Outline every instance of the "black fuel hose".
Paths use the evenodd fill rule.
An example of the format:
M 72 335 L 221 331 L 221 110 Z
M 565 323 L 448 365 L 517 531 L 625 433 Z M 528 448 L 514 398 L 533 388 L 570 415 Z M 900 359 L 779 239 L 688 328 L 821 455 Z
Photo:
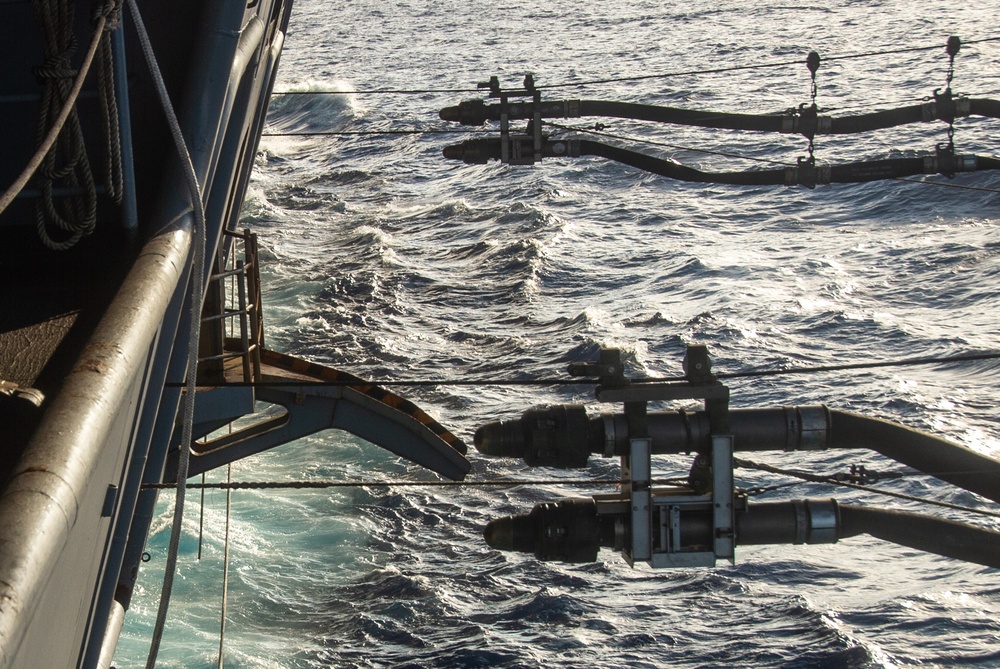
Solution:
M 1000 503 L 1000 461 L 945 439 L 892 422 L 820 406 L 732 409 L 728 414 L 730 431 L 734 437 L 734 447 L 738 452 L 862 449 L 870 450 L 927 474 Z M 524 458 L 528 465 L 567 468 L 586 467 L 590 454 L 623 455 L 629 453 L 629 425 L 624 415 L 604 415 L 590 418 L 581 405 L 558 405 L 526 411 L 519 420 L 501 421 L 482 426 L 475 434 L 475 446 L 486 455 Z M 647 427 L 653 454 L 708 452 L 711 440 L 710 420 L 704 411 L 694 412 L 659 412 L 647 414 Z
M 1000 101 L 986 98 L 953 98 L 864 114 L 841 117 L 818 117 L 803 109 L 797 114 L 740 114 L 611 101 L 581 100 L 539 102 L 537 110 L 541 118 L 609 117 L 720 129 L 807 134 L 851 134 L 934 120 L 947 120 L 966 115 L 1000 118 Z M 498 121 L 501 115 L 501 105 L 487 105 L 479 99 L 466 101 L 457 106 L 442 109 L 439 114 L 441 119 L 468 125 L 482 125 L 488 121 Z M 507 113 L 509 120 L 525 120 L 533 118 L 536 110 L 533 102 L 508 103 Z
M 884 509 L 843 504 L 839 504 L 840 524 L 838 539 L 865 533 L 876 538 L 915 549 L 1000 569 L 1000 533 L 981 527 L 941 518 L 894 509 Z
M 681 181 L 738 185 L 786 185 L 786 173 L 785 169 L 771 170 L 724 172 L 706 172 L 671 161 L 658 158 L 619 147 L 589 140 L 580 140 L 580 155 L 585 155 L 601 157 L 654 174 Z
M 658 175 L 682 181 L 736 185 L 803 185 L 809 187 L 829 183 L 858 183 L 936 173 L 953 174 L 958 171 L 974 171 L 1000 168 L 1000 159 L 976 156 L 953 156 L 949 158 L 897 158 L 849 163 L 826 167 L 801 165 L 782 169 L 727 172 L 705 172 L 670 161 L 615 146 L 588 140 L 579 140 L 580 154 L 601 157 L 634 167 Z
M 857 183 L 919 175 L 943 173 L 950 176 L 957 172 L 1000 169 L 1000 159 L 967 155 L 947 155 L 916 158 L 894 158 L 826 166 L 802 164 L 779 169 L 723 172 L 706 172 L 671 161 L 596 141 L 579 139 L 564 140 L 543 140 L 538 158 L 567 158 L 585 156 L 600 157 L 668 178 L 689 182 L 759 186 L 772 185 L 801 185 L 812 188 L 819 184 L 840 183 Z M 471 164 L 484 164 L 490 160 L 502 160 L 502 139 L 498 138 L 481 138 L 446 147 L 443 151 L 444 158 L 461 160 Z M 516 142 L 520 153 L 533 161 L 533 149 L 525 138 L 519 137 L 511 141 Z
M 941 438 L 888 421 L 843 411 L 830 410 L 830 446 L 837 448 L 863 448 L 875 451 L 898 462 L 994 501 L 1000 504 L 1000 462 L 985 455 Z
M 737 546 L 777 544 L 811 544 L 832 543 L 862 534 L 914 549 L 1000 569 L 1000 532 L 971 524 L 906 511 L 841 504 L 831 499 L 807 499 L 753 503 L 735 513 L 735 542 Z M 628 514 L 601 514 L 594 498 L 571 498 L 536 505 L 530 513 L 503 517 L 491 521 L 483 532 L 488 546 L 498 550 L 532 553 L 539 559 L 578 563 L 596 561 L 600 547 L 621 547 L 622 537 L 630 532 Z M 692 508 L 678 508 L 678 551 L 702 550 L 711 545 L 714 532 L 712 511 Z

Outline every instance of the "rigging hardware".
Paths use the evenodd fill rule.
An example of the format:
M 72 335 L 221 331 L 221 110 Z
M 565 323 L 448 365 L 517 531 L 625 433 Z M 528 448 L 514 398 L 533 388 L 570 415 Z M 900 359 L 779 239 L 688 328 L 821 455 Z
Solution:
M 819 126 L 818 119 L 819 109 L 816 102 L 818 90 L 816 76 L 821 60 L 817 51 L 810 51 L 806 60 L 806 64 L 811 76 L 811 103 L 808 107 L 804 103 L 800 105 L 798 110 L 793 110 L 793 114 L 797 114 L 802 128 L 801 132 L 808 140 L 808 156 L 797 160 L 800 169 L 815 169 L 815 148 L 814 139 Z M 811 182 L 816 183 L 816 179 L 812 177 Z
M 954 67 L 955 57 L 960 52 L 961 42 L 959 36 L 951 36 L 948 41 L 946 48 L 947 53 L 949 57 L 949 64 L 946 79 L 946 87 L 945 92 L 949 99 L 951 98 L 951 85 L 954 75 Z M 948 148 L 952 153 L 954 150 L 954 115 L 950 115 L 948 119 L 949 124 L 947 136 L 948 138 Z M 937 99 L 937 91 L 935 91 L 935 99 Z
M 707 348 L 690 345 L 685 360 L 685 383 L 635 384 L 621 374 L 620 351 L 605 349 L 597 363 L 570 366 L 570 375 L 599 376 L 596 394 L 598 401 L 624 403 L 625 413 L 589 418 L 583 406 L 563 406 L 527 411 L 519 421 L 503 421 L 481 427 L 474 436 L 477 449 L 490 456 L 523 457 L 530 466 L 585 467 L 591 453 L 621 458 L 621 492 L 585 500 L 574 499 L 540 505 L 528 515 L 497 519 L 488 525 L 484 537 L 493 548 L 531 552 L 543 559 L 593 561 L 600 546 L 619 548 L 630 565 L 642 560 L 654 567 L 714 565 L 717 559 L 733 560 L 735 545 L 767 543 L 824 543 L 864 533 L 915 548 L 995 567 L 1000 566 L 1000 533 L 931 516 L 837 504 L 836 500 L 795 500 L 787 502 L 750 504 L 744 494 L 736 494 L 733 480 L 734 450 L 815 450 L 833 447 L 870 449 L 1000 503 L 1000 462 L 945 440 L 892 423 L 819 406 L 729 410 L 729 391 L 712 372 Z M 685 490 L 653 488 L 651 456 L 669 453 L 695 453 Z M 646 413 L 647 401 L 697 399 L 705 401 L 705 412 Z M 868 478 L 867 470 L 854 470 L 853 477 Z

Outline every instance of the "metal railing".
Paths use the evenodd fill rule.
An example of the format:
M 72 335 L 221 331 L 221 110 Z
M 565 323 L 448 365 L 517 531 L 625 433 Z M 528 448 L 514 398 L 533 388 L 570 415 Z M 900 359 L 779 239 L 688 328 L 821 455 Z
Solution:
M 224 231 L 231 241 L 225 267 L 210 276 L 210 281 L 220 284 L 221 306 L 217 313 L 205 315 L 202 319 L 203 325 L 222 321 L 222 335 L 221 350 L 199 358 L 199 364 L 216 363 L 225 368 L 227 360 L 241 359 L 243 381 L 253 382 L 261 379 L 261 352 L 264 342 L 257 235 L 244 228 L 242 232 Z M 243 258 L 238 260 L 237 242 L 242 242 Z

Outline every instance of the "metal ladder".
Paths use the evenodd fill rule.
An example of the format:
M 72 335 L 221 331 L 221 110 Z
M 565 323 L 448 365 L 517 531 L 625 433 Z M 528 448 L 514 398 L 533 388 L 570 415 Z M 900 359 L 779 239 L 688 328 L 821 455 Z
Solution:
M 217 337 L 208 354 L 199 358 L 199 376 L 231 373 L 232 365 L 226 363 L 239 359 L 242 372 L 242 382 L 249 383 L 259 381 L 261 377 L 261 352 L 264 342 L 257 235 L 244 228 L 243 232 L 225 231 L 230 243 L 224 267 L 210 276 L 209 282 L 217 284 L 219 293 L 222 297 L 219 312 L 202 316 L 203 327 L 221 324 L 221 351 Z M 242 244 L 243 258 L 238 260 L 237 241 Z

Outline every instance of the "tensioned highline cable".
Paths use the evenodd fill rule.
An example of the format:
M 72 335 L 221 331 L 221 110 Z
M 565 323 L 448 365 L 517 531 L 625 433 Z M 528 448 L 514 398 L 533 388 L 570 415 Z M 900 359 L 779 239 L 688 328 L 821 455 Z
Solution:
M 482 92 L 477 88 L 467 88 L 435 89 L 376 89 L 344 91 L 330 90 L 308 91 L 274 91 L 271 96 L 282 95 L 368 95 L 391 94 L 409 95 L 424 94 L 438 94 L 471 93 Z
M 591 385 L 598 382 L 592 379 L 542 378 L 530 378 L 528 379 L 452 379 L 396 381 L 392 380 L 332 381 L 278 381 L 232 382 L 207 384 L 199 387 L 333 387 L 377 385 L 389 387 L 390 386 L 418 387 L 425 386 L 487 386 L 491 385 L 514 386 L 559 385 Z M 180 382 L 168 382 L 163 387 L 186 387 Z M 661 381 L 667 379 L 655 379 Z
M 915 184 L 959 189 L 976 191 L 989 193 L 1000 194 L 1000 189 L 960 184 L 949 182 L 921 180 L 914 178 L 900 178 L 893 179 L 894 181 L 905 182 Z
M 394 380 L 332 381 L 272 381 L 216 383 L 198 387 L 337 387 L 367 385 L 419 387 L 426 386 L 541 386 L 596 385 L 601 381 L 591 378 L 530 378 L 526 379 L 460 379 Z M 769 370 L 752 370 L 741 372 L 719 373 L 715 375 L 718 379 L 725 379 L 823 373 L 837 371 L 874 369 L 879 368 L 993 360 L 1000 360 L 1000 351 L 975 354 L 962 354 L 951 356 L 911 358 L 895 360 Z M 628 379 L 634 384 L 685 382 L 686 377 Z M 164 387 L 186 387 L 182 382 L 165 383 Z
M 924 96 L 923 98 L 915 100 L 911 97 L 879 100 L 842 106 L 832 106 L 824 105 L 820 107 L 820 111 L 827 113 L 836 112 L 840 113 L 882 107 L 900 106 L 908 104 L 917 104 L 933 100 L 932 96 Z M 988 92 L 959 92 L 955 95 L 972 98 L 979 97 L 989 97 L 999 95 L 997 91 L 993 90 Z
M 742 65 L 651 74 L 563 83 L 537 86 L 539 90 L 590 86 L 593 85 L 705 74 L 711 74 L 798 65 L 803 63 L 803 59 L 796 59 L 749 65 Z M 467 88 L 435 89 L 427 88 L 410 90 L 404 89 L 377 89 L 350 91 L 276 91 L 271 95 L 300 95 L 317 94 L 344 95 L 355 94 L 362 95 L 395 94 L 470 93 L 482 93 L 482 88 Z M 824 56 L 823 60 L 827 62 L 934 50 L 943 48 L 939 43 L 931 46 L 899 48 L 834 56 Z M 989 42 L 1000 41 L 1000 37 L 991 37 L 974 40 L 963 40 L 963 46 Z
M 567 131 L 586 133 L 598 136 L 649 145 L 746 160 L 786 166 L 793 166 L 787 161 L 780 161 L 753 157 L 732 153 L 672 144 L 651 140 L 631 137 L 604 132 L 590 128 L 569 126 L 543 120 L 544 125 Z M 329 136 L 366 136 L 389 135 L 436 135 L 468 133 L 480 134 L 498 133 L 499 130 L 476 128 L 436 130 L 341 131 L 281 132 L 268 132 L 262 133 L 262 137 Z
M 789 470 L 753 461 L 735 458 L 734 465 L 741 468 L 757 470 L 801 479 L 793 484 L 781 484 L 760 490 L 763 492 L 774 489 L 807 483 L 819 483 L 850 488 L 895 498 L 927 504 L 934 506 L 981 515 L 1000 518 L 1000 512 L 966 506 L 943 501 L 920 497 L 904 493 L 877 488 L 867 485 L 838 480 L 834 478 Z
M 778 67 L 793 65 L 800 65 L 804 62 L 800 59 L 750 65 L 730 66 L 726 67 L 672 72 L 595 80 L 539 86 L 539 89 L 579 87 L 601 84 L 613 83 L 704 74 L 710 74 Z M 936 50 L 942 48 L 940 44 L 931 46 L 902 48 L 833 56 L 823 56 L 824 61 L 831 61 L 857 59 L 879 56 Z M 963 40 L 963 46 L 987 42 L 1000 41 L 1000 37 L 992 37 L 975 40 Z
M 789 162 L 746 156 L 738 154 L 666 143 L 653 140 L 636 138 L 608 133 L 589 128 L 582 128 L 544 121 L 544 125 L 568 131 L 592 134 L 598 136 L 662 147 L 759 162 L 787 166 L 792 166 Z M 500 131 L 477 128 L 437 130 L 344 131 L 279 132 L 263 132 L 262 137 L 329 136 L 366 136 L 389 135 L 435 135 L 469 133 L 482 134 Z
M 585 486 L 613 486 L 620 485 L 622 481 L 617 479 L 543 479 L 519 480 L 513 479 L 470 481 L 449 481 L 373 480 L 335 481 L 325 480 L 303 481 L 242 481 L 192 484 L 185 486 L 190 489 L 258 490 L 263 489 L 313 489 L 393 486 L 398 487 L 508 487 L 550 485 Z M 651 481 L 651 485 L 678 486 L 687 485 L 682 479 L 657 479 Z M 177 483 L 148 483 L 142 485 L 143 489 L 173 489 Z
M 622 479 L 504 479 L 503 480 L 459 481 L 364 480 L 342 481 L 319 480 L 293 481 L 233 481 L 213 483 L 187 484 L 188 489 L 247 490 L 296 490 L 371 487 L 512 487 L 544 485 L 590 487 L 617 486 L 622 483 Z M 800 479 L 798 481 L 751 489 L 748 493 L 754 495 L 777 489 L 811 483 L 818 483 L 852 488 L 867 492 L 985 516 L 1000 517 L 1000 512 L 996 512 L 907 494 L 841 480 L 834 477 L 783 469 L 747 460 L 737 459 L 733 462 L 737 467 L 758 470 Z M 687 483 L 685 479 L 653 479 L 649 485 L 658 486 L 686 487 Z M 176 483 L 142 484 L 142 489 L 173 489 Z M 903 472 L 894 478 L 919 474 L 919 472 Z
M 469 128 L 465 129 L 443 129 L 423 130 L 417 129 L 395 130 L 349 131 L 315 131 L 293 132 L 263 132 L 261 137 L 284 137 L 307 136 L 358 136 L 381 135 L 431 135 L 477 133 L 483 133 L 482 129 Z
M 878 361 L 874 362 L 792 368 L 781 370 L 753 370 L 742 372 L 721 373 L 716 374 L 717 378 L 722 379 L 820 373 L 835 371 L 860 370 L 901 366 L 909 366 L 990 360 L 1000 359 L 1000 352 L 991 352 L 978 354 L 962 354 L 951 356 L 910 358 L 891 361 Z

